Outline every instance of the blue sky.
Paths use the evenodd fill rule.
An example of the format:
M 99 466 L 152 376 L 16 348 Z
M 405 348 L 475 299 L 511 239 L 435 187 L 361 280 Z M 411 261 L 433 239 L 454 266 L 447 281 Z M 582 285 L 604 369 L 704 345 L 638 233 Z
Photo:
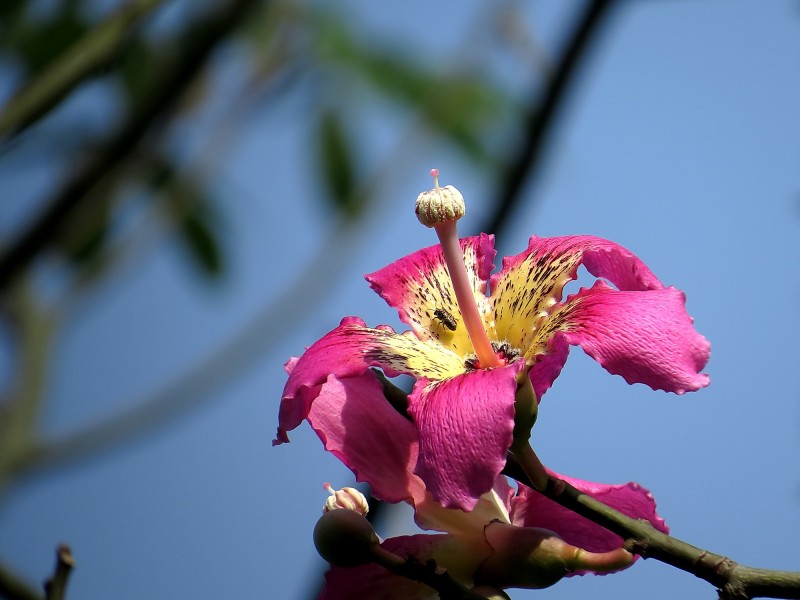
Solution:
M 604 31 L 560 120 L 544 173 L 497 242 L 500 255 L 522 251 L 530 235 L 595 234 L 621 243 L 639 255 L 664 282 L 683 289 L 698 330 L 712 342 L 711 387 L 679 398 L 610 376 L 577 348 L 543 403 L 533 437 L 544 464 L 567 475 L 611 484 L 635 480 L 651 490 L 675 536 L 753 566 L 800 570 L 796 541 L 800 528 L 800 412 L 795 345 L 800 317 L 800 279 L 797 268 L 800 221 L 800 138 L 798 134 L 800 13 L 794 1 L 624 2 Z M 322 482 L 350 485 L 353 476 L 323 449 L 308 426 L 294 431 L 291 444 L 272 448 L 285 361 L 351 314 L 400 327 L 395 313 L 370 291 L 360 276 L 435 240 L 413 217 L 415 195 L 430 186 L 428 169 L 439 167 L 442 182 L 457 185 L 468 202 L 468 214 L 460 224 L 461 235 L 475 234 L 492 187 L 446 147 L 425 144 L 394 163 L 381 185 L 382 200 L 357 228 L 330 240 L 329 222 L 314 203 L 315 183 L 304 169 L 308 130 L 295 97 L 287 97 L 274 110 L 250 122 L 242 140 L 221 160 L 222 175 L 214 182 L 223 204 L 231 269 L 220 288 L 209 287 L 185 268 L 178 246 L 163 236 L 132 269 L 80 302 L 56 352 L 46 430 L 61 433 L 143 399 L 204 357 L 302 276 L 319 281 L 318 289 L 279 302 L 261 323 L 260 344 L 247 355 L 249 367 L 225 385 L 196 395 L 190 416 L 100 458 L 21 483 L 7 497 L 0 518 L 0 557 L 35 582 L 50 571 L 56 542 L 70 542 L 79 564 L 69 587 L 72 597 L 306 598 L 323 566 L 311 545 L 311 532 L 325 498 Z M 483 8 L 479 2 L 408 2 L 395 6 L 353 1 L 355 25 L 375 40 L 383 37 L 441 64 L 451 61 Z M 649 559 L 616 576 L 574 578 L 542 592 L 513 592 L 513 598 L 711 598 L 714 590 L 691 576 Z M 554 55 L 574 3 L 530 2 L 522 12 L 545 49 Z M 360 125 L 378 163 L 398 137 L 405 116 L 366 102 Z M 529 79 L 501 64 L 497 77 L 523 90 Z M 410 516 L 402 510 L 380 534 L 411 530 Z M 345 265 L 326 264 L 326 243 L 346 251 Z M 18 177 L 10 181 L 28 194 L 33 186 Z

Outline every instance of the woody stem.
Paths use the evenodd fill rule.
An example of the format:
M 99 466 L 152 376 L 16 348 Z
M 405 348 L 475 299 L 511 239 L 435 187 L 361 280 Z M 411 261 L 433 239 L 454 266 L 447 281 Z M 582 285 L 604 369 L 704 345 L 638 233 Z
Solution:
M 549 481 L 549 477 L 545 468 L 533 449 L 528 443 L 514 451 L 514 455 L 525 474 L 528 478 L 533 488 L 539 491 L 544 492 L 548 485 Z
M 455 293 L 457 302 L 472 344 L 482 368 L 501 366 L 501 362 L 496 356 L 486 332 L 482 318 L 479 313 L 468 278 L 464 258 L 457 235 L 456 221 L 452 220 L 436 225 L 435 230 L 439 239 Z

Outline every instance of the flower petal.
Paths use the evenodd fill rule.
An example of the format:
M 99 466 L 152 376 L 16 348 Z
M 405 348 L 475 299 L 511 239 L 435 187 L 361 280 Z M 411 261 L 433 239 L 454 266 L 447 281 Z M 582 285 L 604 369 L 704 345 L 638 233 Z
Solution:
M 527 250 L 517 255 L 504 258 L 501 271 L 492 276 L 490 284 L 491 299 L 495 314 L 495 323 L 498 340 L 508 339 L 512 346 L 525 350 L 537 339 L 544 341 L 537 332 L 553 307 L 561 298 L 564 285 L 575 278 L 579 265 L 584 264 L 591 274 L 608 279 L 620 289 L 628 290 L 659 289 L 664 287 L 644 263 L 624 247 L 607 240 L 591 236 L 570 236 L 547 238 L 531 236 Z M 537 352 L 545 351 L 543 346 Z
M 461 356 L 473 353 L 473 348 L 464 325 L 440 245 L 436 245 L 421 250 L 396 261 L 386 267 L 366 276 L 372 288 L 391 306 L 397 309 L 401 320 L 409 325 L 421 340 L 435 339 Z M 460 240 L 469 279 L 480 313 L 487 314 L 486 283 L 492 270 L 495 253 L 492 236 L 482 234 L 478 237 L 471 237 Z
M 415 472 L 422 478 L 433 497 L 445 507 L 471 511 L 480 496 L 491 489 L 497 476 L 505 464 L 507 451 L 511 443 L 514 424 L 514 405 L 517 373 L 524 368 L 524 361 L 519 361 L 510 365 L 493 369 L 477 370 L 449 379 L 431 384 L 424 380 L 417 382 L 409 398 L 409 413 L 417 425 L 420 438 L 419 458 Z
M 567 359 L 569 352 L 569 345 L 562 337 L 557 336 L 550 338 L 545 355 L 535 357 L 535 362 L 529 371 L 529 376 L 538 401 L 540 403 L 545 392 L 551 387 L 553 382 L 559 375 Z
M 436 380 L 464 372 L 463 359 L 433 341 L 422 342 L 411 335 L 398 334 L 388 327 L 367 328 L 360 319 L 348 317 L 335 329 L 313 344 L 294 364 L 283 393 L 279 414 L 279 425 L 277 438 L 272 445 L 288 442 L 287 432 L 298 426 L 307 415 L 322 385 L 331 374 L 339 378 L 355 377 L 362 374 L 371 366 L 382 367 L 391 378 L 402 373 Z
M 372 495 L 384 501 L 391 502 L 425 498 L 424 484 L 412 471 L 417 461 L 418 446 L 416 429 L 412 422 L 397 412 L 384 397 L 381 384 L 370 370 L 358 377 L 338 379 L 331 375 L 321 389 L 308 414 L 309 422 L 327 449 L 353 471 L 358 481 L 367 482 L 371 487 Z
M 442 531 L 456 535 L 464 543 L 470 543 L 483 549 L 486 542 L 484 529 L 487 524 L 493 521 L 499 521 L 505 523 L 510 523 L 509 510 L 515 490 L 510 486 L 504 476 L 498 476 L 495 480 L 494 488 L 480 497 L 473 509 L 468 512 L 457 509 L 444 508 L 432 497 L 430 493 L 426 493 L 425 498 L 415 504 L 415 522 L 423 529 Z
M 460 538 L 478 538 L 483 542 L 483 527 L 493 520 L 509 521 L 507 510 L 511 489 L 504 477 L 498 477 L 493 490 L 482 496 L 474 510 L 469 513 L 444 508 L 431 497 L 420 478 L 412 473 L 418 458 L 418 434 L 414 424 L 395 410 L 383 397 L 381 385 L 373 373 L 369 371 L 362 376 L 340 380 L 331 375 L 323 386 L 308 415 L 309 422 L 327 449 L 354 472 L 357 480 L 367 482 L 371 487 L 372 495 L 386 502 L 408 501 L 415 507 L 415 520 L 422 528 L 457 533 Z
M 438 592 L 426 585 L 394 574 L 377 564 L 369 564 L 353 568 L 333 567 L 325 573 L 325 587 L 317 600 L 434 600 L 439 598 Z M 449 574 L 465 585 L 471 585 L 473 576 L 479 564 L 486 558 L 486 554 L 477 553 L 471 548 L 463 545 L 452 535 L 414 535 L 389 538 L 380 545 L 386 549 L 404 558 L 412 556 L 424 565 L 429 560 L 435 561 L 437 565 L 446 568 Z
M 554 335 L 561 335 L 569 344 L 579 345 L 609 372 L 620 375 L 629 383 L 644 383 L 655 389 L 675 392 L 679 394 L 706 386 L 709 382 L 708 375 L 699 373 L 708 361 L 710 350 L 709 342 L 694 329 L 691 318 L 685 311 L 685 295 L 673 287 L 642 292 L 614 290 L 600 280 L 591 289 L 582 289 L 570 298 L 551 315 L 548 325 L 561 330 Z
M 545 528 L 555 532 L 570 544 L 592 552 L 607 552 L 623 546 L 623 539 L 599 525 L 577 514 L 530 488 L 521 485 L 519 494 L 512 502 L 512 523 L 516 525 Z M 656 512 L 655 500 L 650 492 L 638 484 L 633 482 L 622 485 L 610 485 L 589 482 L 564 476 L 547 470 L 550 474 L 565 481 L 590 496 L 634 519 L 644 519 L 650 521 L 656 529 L 665 533 L 670 532 L 664 521 Z

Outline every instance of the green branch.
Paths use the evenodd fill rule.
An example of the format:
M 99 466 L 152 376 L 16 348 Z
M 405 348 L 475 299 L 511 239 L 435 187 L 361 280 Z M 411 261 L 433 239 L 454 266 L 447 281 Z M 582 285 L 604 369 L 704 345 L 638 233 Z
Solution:
M 169 63 L 156 75 L 145 99 L 108 139 L 56 193 L 46 204 L 46 208 L 35 220 L 0 256 L 0 290 L 7 288 L 10 281 L 30 264 L 41 251 L 53 243 L 66 228 L 74 211 L 81 206 L 107 175 L 122 167 L 127 159 L 132 156 L 148 131 L 162 118 L 175 108 L 189 85 L 207 63 L 214 49 L 234 30 L 241 24 L 248 10 L 257 4 L 257 0 L 233 0 L 203 18 L 187 32 L 179 46 L 180 54 L 175 61 Z
M 131 29 L 164 0 L 135 0 L 116 11 L 104 21 L 91 29 L 87 34 L 37 76 L 10 98 L 0 114 L 0 138 L 18 133 L 48 111 L 84 81 L 112 63 L 117 57 L 130 37 Z
M 701 549 L 655 529 L 649 521 L 630 518 L 579 490 L 565 481 L 549 476 L 547 486 L 538 491 L 550 499 L 618 535 L 623 538 L 626 549 L 645 558 L 653 558 L 694 575 L 708 582 L 718 589 L 720 600 L 747 600 L 758 597 L 800 599 L 800 572 L 792 572 L 753 568 L 740 564 L 725 556 Z M 509 472 L 514 471 L 513 477 L 522 483 L 533 487 L 526 473 L 530 470 L 536 472 L 536 464 L 528 465 L 528 454 L 535 455 L 531 449 L 529 453 L 510 455 Z M 517 461 L 525 474 L 516 472 L 510 462 Z

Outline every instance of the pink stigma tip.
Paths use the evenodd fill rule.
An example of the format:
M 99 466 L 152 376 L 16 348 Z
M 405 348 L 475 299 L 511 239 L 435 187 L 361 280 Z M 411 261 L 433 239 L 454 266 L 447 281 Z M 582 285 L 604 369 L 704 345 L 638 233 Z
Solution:
M 439 176 L 439 170 L 435 168 L 434 168 L 430 170 L 430 175 L 435 178 Z

